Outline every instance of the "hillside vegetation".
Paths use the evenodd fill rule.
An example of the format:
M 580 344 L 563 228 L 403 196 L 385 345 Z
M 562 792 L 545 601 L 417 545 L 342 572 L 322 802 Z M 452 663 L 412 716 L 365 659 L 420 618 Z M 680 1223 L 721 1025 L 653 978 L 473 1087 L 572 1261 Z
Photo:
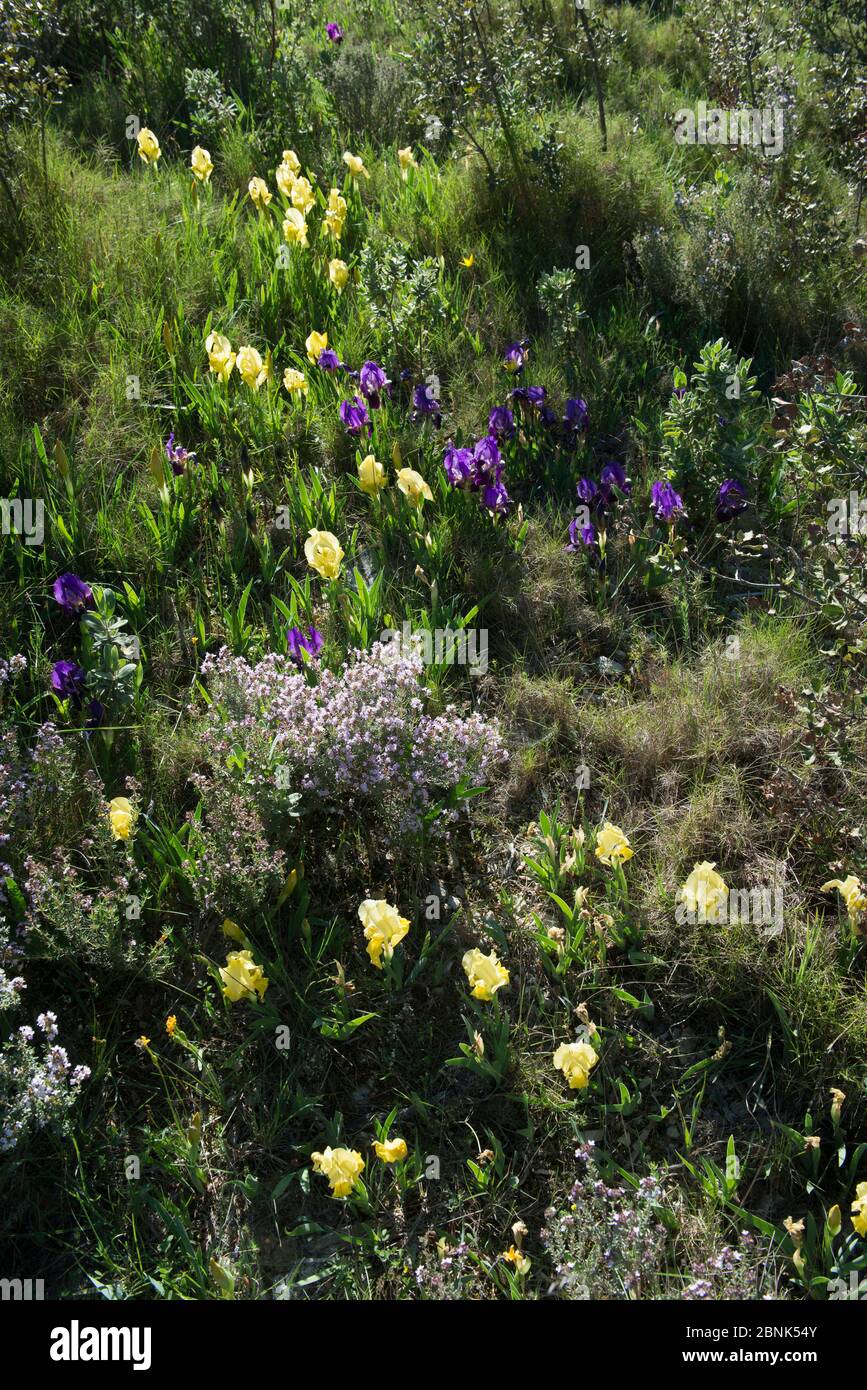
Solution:
M 405 1299 L 817 1299 L 853 1297 L 867 1272 L 867 913 L 865 663 L 867 316 L 867 33 L 862 4 L 738 0 L 575 6 L 562 0 L 251 3 L 10 0 L 0 13 L 0 712 L 0 1168 L 6 1275 L 44 1275 L 47 1297 Z M 722 140 L 714 111 L 754 113 Z

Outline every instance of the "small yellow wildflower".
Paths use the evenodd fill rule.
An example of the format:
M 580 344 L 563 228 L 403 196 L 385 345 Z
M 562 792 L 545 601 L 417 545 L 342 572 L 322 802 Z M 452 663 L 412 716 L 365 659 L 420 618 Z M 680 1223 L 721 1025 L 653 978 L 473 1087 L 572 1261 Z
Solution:
M 586 1042 L 561 1043 L 553 1055 L 554 1066 L 563 1073 L 568 1080 L 570 1089 L 584 1089 L 588 1085 L 590 1073 L 599 1060 L 598 1055 L 590 1044 Z
M 287 209 L 282 226 L 283 236 L 287 245 L 299 245 L 303 247 L 308 247 L 308 228 L 303 212 L 296 208 Z
M 409 920 L 401 917 L 397 909 L 385 900 L 373 900 L 369 899 L 362 902 L 358 909 L 358 915 L 364 927 L 364 935 L 367 942 L 367 951 L 372 964 L 378 969 L 382 969 L 382 959 L 391 960 L 395 946 L 399 944 L 407 934 L 409 927 Z
M 127 840 L 133 836 L 136 814 L 129 800 L 125 797 L 115 797 L 109 804 L 108 818 L 114 840 Z
M 205 184 L 209 182 L 214 166 L 208 151 L 202 147 L 197 145 L 193 150 L 191 156 L 191 171 L 198 182 Z
M 142 127 L 139 131 L 137 137 L 138 150 L 140 158 L 148 165 L 155 164 L 161 156 L 161 149 L 156 135 L 147 127 Z
M 860 914 L 867 910 L 867 891 L 861 881 L 854 874 L 849 874 L 845 880 L 833 879 L 823 884 L 820 891 L 825 892 L 835 887 L 844 901 L 850 921 L 853 927 L 858 926 L 861 920 Z
M 471 987 L 472 997 L 489 1003 L 500 988 L 508 986 L 510 978 L 508 970 L 500 963 L 495 952 L 485 955 L 478 947 L 466 952 L 462 959 L 462 965 Z
M 290 165 L 285 160 L 275 169 L 275 179 L 279 191 L 285 198 L 289 199 L 297 176 Z
M 334 286 L 338 292 L 342 292 L 349 279 L 349 269 L 346 263 L 342 259 L 334 258 L 329 262 L 328 269 L 329 280 Z
M 256 390 L 268 379 L 268 372 L 261 356 L 257 349 L 249 345 L 239 347 L 236 359 L 236 368 L 246 385 Z
M 290 196 L 294 208 L 306 215 L 314 205 L 315 200 L 312 187 L 308 179 L 304 177 L 297 177 L 293 183 Z
M 291 394 L 299 392 L 307 395 L 308 389 L 308 384 L 304 373 L 299 370 L 292 368 L 285 368 L 283 379 L 283 384 L 286 390 Z
M 397 1137 L 391 1140 L 381 1141 L 374 1141 L 372 1146 L 378 1159 L 387 1164 L 392 1164 L 402 1161 L 407 1157 L 408 1149 L 406 1142 L 403 1138 Z
M 852 1223 L 855 1230 L 861 1237 L 867 1237 L 867 1181 L 858 1183 L 856 1190 L 856 1197 L 851 1206 L 852 1218 Z
M 305 347 L 307 352 L 308 360 L 315 364 L 322 352 L 328 345 L 328 334 L 313 330 L 308 336 L 305 342 Z
M 209 360 L 209 367 L 210 371 L 220 376 L 224 383 L 228 381 L 235 364 L 236 357 L 228 338 L 216 332 L 211 332 L 206 339 L 205 347 Z
M 346 201 L 337 188 L 331 188 L 324 218 L 325 224 L 330 234 L 338 241 L 340 240 L 348 210 Z
M 398 150 L 397 157 L 400 168 L 403 181 L 407 181 L 409 168 L 418 168 L 417 162 L 413 156 L 411 145 Z
M 696 864 L 679 891 L 678 900 L 686 906 L 690 913 L 697 914 L 700 921 L 714 922 L 717 918 L 719 910 L 728 898 L 729 890 L 723 879 L 715 870 L 715 863 L 704 861 L 700 864 Z
M 339 576 L 344 552 L 338 540 L 332 533 L 311 528 L 305 546 L 305 555 L 309 564 L 321 577 L 334 580 Z
M 264 212 L 272 199 L 272 195 L 265 182 L 261 177 L 255 176 L 249 181 L 248 188 L 248 192 L 251 200 L 258 211 Z
M 597 835 L 597 840 L 595 852 L 597 858 L 606 865 L 622 864 L 634 855 L 629 843 L 628 839 L 620 828 L 607 820 Z
M 258 995 L 260 1003 L 269 984 L 259 965 L 255 963 L 250 949 L 228 954 L 225 968 L 220 968 L 219 974 L 223 982 L 223 994 L 232 1003 L 245 999 L 251 1002 L 254 996 Z
M 347 151 L 343 153 L 343 160 L 347 166 L 351 177 L 355 179 L 361 176 L 369 179 L 370 176 L 364 165 L 362 158 Z
M 330 1184 L 334 1198 L 344 1198 L 350 1194 L 365 1166 L 364 1160 L 359 1152 L 340 1147 L 333 1149 L 329 1145 L 324 1152 L 314 1152 L 310 1157 L 315 1172 L 325 1175 Z
M 531 1267 L 531 1260 L 522 1252 L 513 1245 L 508 1251 L 504 1252 L 502 1258 L 512 1264 L 520 1275 L 525 1275 Z
M 433 500 L 433 495 L 429 486 L 421 474 L 413 469 L 405 467 L 397 471 L 396 478 L 400 491 L 406 495 L 411 504 L 417 507 L 421 507 L 423 500 Z
M 783 1223 L 785 1229 L 797 1248 L 801 1246 L 805 1229 L 805 1222 L 803 1218 L 797 1222 L 789 1215 Z
M 359 485 L 362 491 L 369 496 L 376 497 L 386 486 L 386 474 L 384 466 L 370 453 L 358 463 L 358 475 Z

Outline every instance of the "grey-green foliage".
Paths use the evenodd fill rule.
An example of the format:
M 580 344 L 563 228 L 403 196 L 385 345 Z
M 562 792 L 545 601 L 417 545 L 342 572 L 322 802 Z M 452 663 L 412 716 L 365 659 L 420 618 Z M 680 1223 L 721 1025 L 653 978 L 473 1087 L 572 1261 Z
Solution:
M 89 688 L 112 708 L 127 706 L 132 702 L 140 677 L 140 650 L 138 640 L 126 631 L 126 619 L 116 616 L 117 596 L 108 587 L 98 591 L 96 609 L 85 613 L 82 619 L 82 632 L 85 644 Z
M 187 68 L 184 72 L 185 93 L 190 112 L 190 126 L 192 135 L 198 140 L 204 139 L 218 135 L 236 120 L 238 113 L 238 105 L 224 90 L 217 72 L 206 68 Z
M 45 168 L 45 124 L 50 108 L 67 85 L 67 77 L 63 68 L 56 64 L 56 54 L 63 35 L 60 20 L 58 0 L 3 0 L 0 4 L 0 185 L 12 212 L 18 219 L 18 208 L 12 182 L 18 156 L 13 127 L 32 121 L 38 122 L 41 133 L 43 172 Z
M 438 259 L 427 257 L 416 260 L 401 243 L 391 237 L 368 241 L 360 256 L 360 274 L 371 318 L 381 332 L 388 330 L 396 341 L 408 339 L 417 344 L 424 331 L 432 331 L 447 321 L 448 308 L 441 281 L 442 265 Z
M 554 346 L 561 351 L 573 351 L 578 338 L 580 321 L 586 316 L 581 308 L 578 290 L 577 275 L 573 269 L 555 269 L 540 277 L 538 284 L 538 296 L 540 304 L 548 319 Z
M 750 375 L 751 361 L 737 356 L 728 343 L 721 339 L 703 346 L 688 383 L 683 373 L 677 376 L 677 385 L 685 389 L 683 396 L 674 396 L 662 422 L 664 442 L 661 462 L 691 495 L 703 495 L 709 503 L 722 481 L 729 478 L 747 481 L 755 459 L 755 440 L 760 417 L 756 410 L 760 394 L 756 389 L 756 378 Z

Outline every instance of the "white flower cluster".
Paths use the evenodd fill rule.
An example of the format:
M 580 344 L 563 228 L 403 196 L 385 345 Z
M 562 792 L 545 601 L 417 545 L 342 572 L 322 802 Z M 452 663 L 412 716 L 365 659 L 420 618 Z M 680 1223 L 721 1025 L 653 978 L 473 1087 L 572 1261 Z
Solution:
M 0 1152 L 11 1152 L 27 1134 L 65 1116 L 77 1097 L 80 1086 L 90 1075 L 90 1068 L 83 1066 L 72 1067 L 66 1050 L 54 1041 L 58 1033 L 57 1017 L 52 1011 L 40 1013 L 36 1021 L 41 1038 L 31 1026 L 23 1025 L 10 1035 L 0 1051 L 0 1100 L 5 1113 L 0 1130 Z M 22 979 L 8 980 L 4 975 L 0 981 L 0 1008 L 16 1001 L 24 983 Z M 2 990 L 4 980 L 13 998 L 3 997 Z

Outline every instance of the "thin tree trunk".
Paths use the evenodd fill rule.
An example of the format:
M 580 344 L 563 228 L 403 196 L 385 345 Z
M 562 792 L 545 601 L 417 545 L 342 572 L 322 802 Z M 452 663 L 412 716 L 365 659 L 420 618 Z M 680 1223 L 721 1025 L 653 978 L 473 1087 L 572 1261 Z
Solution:
M 270 9 L 270 45 L 268 75 L 268 84 L 269 96 L 271 92 L 273 79 L 273 70 L 275 61 L 277 45 L 277 19 L 276 0 L 270 0 L 269 11 Z
M 491 92 L 497 111 L 506 144 L 512 163 L 517 183 L 523 196 L 527 199 L 529 194 L 512 128 L 501 99 L 494 69 L 488 53 L 474 7 L 470 8 L 470 16 L 480 48 L 491 88 Z
M 600 131 L 603 152 L 607 152 L 607 130 L 604 103 L 604 93 L 597 50 L 590 25 L 583 6 L 576 1 L 576 14 L 580 20 L 585 36 L 590 54 L 593 69 L 597 100 Z
M 20 226 L 21 216 L 16 199 L 8 180 L 1 166 L 0 169 L 0 184 L 7 198 L 17 226 Z

